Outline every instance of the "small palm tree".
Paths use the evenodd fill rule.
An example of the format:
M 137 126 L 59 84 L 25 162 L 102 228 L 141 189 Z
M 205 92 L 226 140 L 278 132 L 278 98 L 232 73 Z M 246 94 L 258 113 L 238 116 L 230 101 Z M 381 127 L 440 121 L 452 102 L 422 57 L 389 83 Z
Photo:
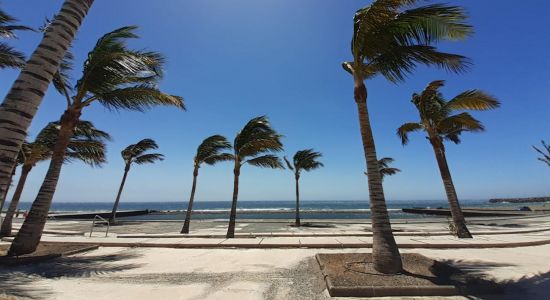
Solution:
M 182 228 L 181 233 L 185 234 L 189 233 L 190 223 L 197 180 L 199 169 L 204 162 L 208 165 L 214 165 L 219 162 L 233 160 L 233 155 L 228 153 L 222 153 L 222 151 L 233 148 L 226 138 L 220 135 L 214 135 L 207 138 L 198 146 L 196 154 L 193 161 L 194 162 L 193 179 L 192 188 L 185 219 L 184 224 Z
M 61 117 L 59 134 L 45 179 L 22 227 L 15 238 L 9 250 L 9 255 L 20 255 L 33 252 L 39 243 L 60 173 L 69 141 L 84 109 L 95 103 L 99 103 L 107 109 L 116 110 L 123 109 L 127 110 L 142 111 L 154 106 L 167 105 L 184 109 L 182 97 L 166 94 L 159 90 L 158 84 L 162 76 L 165 59 L 159 53 L 155 52 L 129 49 L 126 43 L 130 39 L 139 37 L 134 33 L 137 27 L 133 26 L 120 28 L 104 35 L 97 42 L 84 63 L 82 76 L 73 87 L 69 84 L 70 78 L 66 75 L 71 63 L 60 64 L 67 69 L 57 72 L 55 85 L 65 97 L 67 102 L 67 108 Z
M 234 238 L 236 214 L 239 186 L 239 179 L 241 167 L 245 164 L 259 167 L 276 169 L 279 168 L 284 169 L 281 160 L 275 155 L 268 153 L 279 152 L 283 150 L 283 146 L 280 140 L 282 136 L 277 133 L 271 126 L 266 116 L 261 116 L 252 119 L 245 125 L 235 138 L 233 145 L 234 155 L 233 153 L 234 167 L 234 187 L 228 229 L 226 238 Z
M 540 161 L 541 161 L 549 166 L 550 166 L 550 145 L 548 145 L 542 140 L 541 142 L 542 146 L 542 150 L 538 148 L 535 146 L 533 146 L 534 150 L 540 154 L 542 156 L 537 159 Z
M 125 163 L 124 173 L 111 214 L 108 222 L 112 224 L 116 223 L 116 214 L 118 207 L 122 191 L 132 164 L 142 165 L 143 164 L 151 164 L 160 161 L 164 160 L 164 155 L 157 153 L 147 153 L 147 151 L 158 149 L 158 146 L 154 140 L 150 139 L 143 139 L 137 143 L 129 145 L 125 149 L 121 151 L 121 155 Z
M 445 100 L 439 90 L 444 84 L 444 80 L 432 81 L 421 94 L 413 94 L 411 102 L 416 106 L 420 116 L 420 121 L 413 123 L 405 123 L 396 131 L 404 146 L 408 143 L 408 133 L 422 130 L 427 134 L 427 138 L 432 145 L 440 171 L 449 203 L 453 221 L 453 229 L 459 238 L 471 238 L 472 236 L 467 227 L 458 199 L 447 162 L 444 144 L 445 140 L 460 144 L 460 135 L 464 132 L 477 132 L 485 130 L 481 122 L 471 116 L 468 112 L 454 113 L 458 111 L 471 110 L 489 110 L 499 107 L 499 102 L 493 97 L 479 90 L 469 90 L 461 93 L 449 101 Z
M 300 220 L 299 187 L 299 181 L 302 170 L 308 172 L 312 170 L 325 166 L 320 162 L 318 160 L 323 154 L 316 152 L 312 149 L 307 149 L 305 150 L 297 151 L 294 156 L 292 164 L 285 156 L 284 159 L 288 168 L 294 173 L 295 179 L 296 206 L 295 226 L 300 226 L 301 224 Z
M 28 175 L 37 163 L 50 159 L 52 155 L 54 145 L 59 133 L 60 126 L 59 122 L 50 122 L 47 126 L 40 131 L 34 141 L 24 143 L 20 155 L 21 172 L 18 183 L 0 230 L 0 236 L 7 236 L 11 235 L 13 218 L 18 206 L 26 181 Z M 74 160 L 79 160 L 93 167 L 100 166 L 106 162 L 105 156 L 106 150 L 105 141 L 110 140 L 109 134 L 94 127 L 92 123 L 88 121 L 80 121 L 76 128 L 68 146 L 65 162 L 68 163 Z
M 360 129 L 367 166 L 373 234 L 373 268 L 382 273 L 398 273 L 402 271 L 402 263 L 400 253 L 394 238 L 387 209 L 382 182 L 380 175 L 375 143 L 372 131 L 367 104 L 367 90 L 364 81 L 381 75 L 391 82 L 396 83 L 403 82 L 407 74 L 411 74 L 418 64 L 443 68 L 453 72 L 462 72 L 468 63 L 465 57 L 454 54 L 439 52 L 434 45 L 443 40 L 457 40 L 464 39 L 472 33 L 472 27 L 465 23 L 467 16 L 462 8 L 443 4 L 432 4 L 416 7 L 417 0 L 375 0 L 369 5 L 357 11 L 354 17 L 354 28 L 351 46 L 353 61 L 343 63 L 343 68 L 353 76 L 354 84 L 354 98 L 358 111 Z
M 55 19 L 44 34 L 40 43 L 29 59 L 29 63 L 25 64 L 0 106 L 0 120 L 10 120 L 9 124 L 5 123 L 0 129 L 0 140 L 6 141 L 0 150 L 0 195 L 7 189 L 11 173 L 17 163 L 17 157 L 27 133 L 29 127 L 39 107 L 51 81 L 65 53 L 70 46 L 76 34 L 94 1 L 90 0 L 65 0 Z
M 7 44 L 3 42 L 0 42 L 0 69 L 9 68 L 18 68 L 24 65 L 25 61 L 25 55 L 11 47 Z M 28 27 L 16 24 L 17 20 L 2 10 L 0 8 L 0 38 L 17 38 L 15 31 L 20 30 L 34 30 Z

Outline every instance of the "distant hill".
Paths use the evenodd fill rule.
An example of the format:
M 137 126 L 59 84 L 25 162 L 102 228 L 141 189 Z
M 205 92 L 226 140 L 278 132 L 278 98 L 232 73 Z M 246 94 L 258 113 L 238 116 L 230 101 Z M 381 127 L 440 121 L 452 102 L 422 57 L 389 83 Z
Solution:
M 550 197 L 532 197 L 528 198 L 500 198 L 490 199 L 489 202 L 492 203 L 501 203 L 505 202 L 512 203 L 520 203 L 539 202 L 550 202 Z

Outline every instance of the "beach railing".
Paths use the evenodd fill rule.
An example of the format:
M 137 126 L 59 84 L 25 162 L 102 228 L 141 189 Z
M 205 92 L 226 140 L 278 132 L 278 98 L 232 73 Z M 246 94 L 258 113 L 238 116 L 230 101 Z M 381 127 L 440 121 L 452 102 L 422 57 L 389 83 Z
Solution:
M 93 219 L 92 225 L 90 231 L 89 237 L 92 237 L 93 230 L 95 226 L 96 222 L 96 220 L 100 220 L 107 224 L 107 229 L 105 235 L 106 238 L 108 236 L 109 228 L 110 230 L 110 225 L 109 221 L 108 221 L 102 217 L 98 215 L 95 215 Z

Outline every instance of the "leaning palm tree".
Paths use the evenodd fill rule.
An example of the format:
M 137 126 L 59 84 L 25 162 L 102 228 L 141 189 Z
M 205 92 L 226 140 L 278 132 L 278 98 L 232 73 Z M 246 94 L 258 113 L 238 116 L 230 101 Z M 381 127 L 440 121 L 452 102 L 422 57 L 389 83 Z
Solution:
M 52 155 L 54 145 L 59 133 L 60 126 L 59 122 L 50 122 L 47 126 L 40 131 L 33 142 L 26 142 L 23 146 L 21 152 L 21 174 L 4 220 L 0 230 L 0 236 L 7 236 L 11 235 L 12 227 L 12 221 L 18 206 L 26 181 L 28 175 L 37 163 L 50 159 Z M 94 127 L 92 123 L 88 121 L 80 121 L 75 129 L 68 146 L 64 161 L 68 163 L 74 160 L 79 160 L 93 167 L 100 166 L 106 162 L 105 156 L 106 150 L 105 141 L 110 140 L 109 134 Z
M 534 150 L 540 154 L 542 156 L 537 159 L 540 161 L 541 161 L 549 166 L 550 166 L 550 145 L 547 145 L 543 139 L 541 142 L 542 146 L 542 150 L 538 148 L 535 146 L 533 146 Z
M 485 130 L 481 122 L 474 118 L 467 112 L 459 112 L 466 110 L 487 110 L 499 107 L 499 102 L 493 97 L 479 90 L 468 90 L 461 93 L 449 101 L 445 100 L 439 90 L 444 84 L 444 80 L 432 81 L 421 94 L 413 94 L 411 102 L 416 106 L 420 116 L 420 122 L 406 123 L 397 129 L 397 133 L 404 145 L 408 144 L 408 133 L 418 131 L 424 131 L 433 148 L 439 168 L 449 203 L 453 222 L 451 229 L 460 238 L 471 238 L 472 236 L 467 227 L 464 216 L 460 207 L 457 195 L 447 162 L 443 141 L 450 141 L 456 144 L 460 143 L 460 135 L 464 132 L 477 132 Z
M 0 42 L 0 69 L 9 68 L 19 68 L 24 65 L 25 61 L 25 56 L 23 53 L 16 50 L 14 48 L 3 42 Z M 0 8 L 0 38 L 17 38 L 15 32 L 19 30 L 32 30 L 30 27 L 24 26 L 16 24 L 17 20 L 2 10 Z
M 280 140 L 282 136 L 277 133 L 271 126 L 266 116 L 261 116 L 252 119 L 246 124 L 236 136 L 233 145 L 234 155 L 233 153 L 234 167 L 234 187 L 228 229 L 226 237 L 233 238 L 235 229 L 236 214 L 239 186 L 239 179 L 241 167 L 245 164 L 259 167 L 276 169 L 279 168 L 284 169 L 281 160 L 275 155 L 270 153 L 279 152 L 283 150 L 283 146 Z
M 108 109 L 115 110 L 123 109 L 128 110 L 141 111 L 158 105 L 169 105 L 184 109 L 182 97 L 166 94 L 159 90 L 158 83 L 162 77 L 162 70 L 165 60 L 160 54 L 155 52 L 129 49 L 126 44 L 127 40 L 137 37 L 134 26 L 120 28 L 109 33 L 100 38 L 84 63 L 82 76 L 73 88 L 69 85 L 69 78 L 65 72 L 58 72 L 58 82 L 55 86 L 62 90 L 67 102 L 67 108 L 61 117 L 59 134 L 46 177 L 23 225 L 14 240 L 9 251 L 10 255 L 19 255 L 29 253 L 34 251 L 39 242 L 59 177 L 67 146 L 84 109 L 95 103 L 99 103 Z
M 94 1 L 90 0 L 65 0 L 55 19 L 48 27 L 40 43 L 18 76 L 0 107 L 0 120 L 9 120 L 0 127 L 0 174 L 0 195 L 8 188 L 9 177 L 16 164 L 19 151 L 26 137 L 28 129 L 39 107 L 51 81 L 60 63 Z
M 317 169 L 325 165 L 317 160 L 323 155 L 319 152 L 316 152 L 311 149 L 307 149 L 305 150 L 301 150 L 296 152 L 293 158 L 292 164 L 285 156 L 284 159 L 288 168 L 294 173 L 295 179 L 296 206 L 295 226 L 300 226 L 301 224 L 300 220 L 299 185 L 299 181 L 302 170 L 308 172 L 312 170 Z
M 142 165 L 143 164 L 149 164 L 164 160 L 164 155 L 157 153 L 147 153 L 147 151 L 158 149 L 158 146 L 154 140 L 150 139 L 142 139 L 138 143 L 129 145 L 125 149 L 121 151 L 121 155 L 125 163 L 124 174 L 113 207 L 109 221 L 112 224 L 116 223 L 116 214 L 118 207 L 121 195 L 123 189 L 129 172 L 132 164 Z
M 373 265 L 376 270 L 383 273 L 397 273 L 402 271 L 402 263 L 399 251 L 393 236 L 378 165 L 375 143 L 369 118 L 367 103 L 367 90 L 364 81 L 380 74 L 393 83 L 404 81 L 406 75 L 412 73 L 418 64 L 441 67 L 454 72 L 462 72 L 467 64 L 465 56 L 439 52 L 433 45 L 442 40 L 457 40 L 464 39 L 472 33 L 472 28 L 465 23 L 466 16 L 462 8 L 440 4 L 433 4 L 422 6 L 416 6 L 417 0 L 376 0 L 372 4 L 357 11 L 354 18 L 354 29 L 351 45 L 353 61 L 343 63 L 343 68 L 353 76 L 354 84 L 354 97 L 358 111 L 359 122 L 368 175 L 368 181 L 373 232 Z
M 207 138 L 198 146 L 196 154 L 193 161 L 194 165 L 192 187 L 184 224 L 182 228 L 181 233 L 185 234 L 189 233 L 190 223 L 195 193 L 198 174 L 200 166 L 204 163 L 208 165 L 214 165 L 219 162 L 233 160 L 233 155 L 228 153 L 222 153 L 222 151 L 233 148 L 226 138 L 220 135 L 214 135 Z

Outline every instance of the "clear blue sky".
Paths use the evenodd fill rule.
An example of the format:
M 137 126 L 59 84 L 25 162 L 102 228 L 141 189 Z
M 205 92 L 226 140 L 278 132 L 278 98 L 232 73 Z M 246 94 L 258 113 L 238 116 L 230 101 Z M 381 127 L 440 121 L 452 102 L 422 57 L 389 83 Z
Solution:
M 232 140 L 239 129 L 252 117 L 267 113 L 275 128 L 283 134 L 288 157 L 298 150 L 312 147 L 324 154 L 325 168 L 302 176 L 302 198 L 308 200 L 367 200 L 365 170 L 350 76 L 341 69 L 340 63 L 350 58 L 349 46 L 354 12 L 371 1 L 257 0 L 214 1 L 210 0 L 173 0 L 151 1 L 119 0 L 115 1 L 96 1 L 78 34 L 73 48 L 77 58 L 75 77 L 79 76 L 81 63 L 98 38 L 106 32 L 125 25 L 139 25 L 142 39 L 131 42 L 134 47 L 160 51 L 169 59 L 162 87 L 165 91 L 183 96 L 189 109 L 185 112 L 167 108 L 154 109 L 146 114 L 126 111 L 110 112 L 97 105 L 86 110 L 81 118 L 93 121 L 97 127 L 111 133 L 115 140 L 109 144 L 108 164 L 99 170 L 76 163 L 65 165 L 54 201 L 110 201 L 114 199 L 123 171 L 120 149 L 145 137 L 156 139 L 167 160 L 156 165 L 136 166 L 130 173 L 122 201 L 187 201 L 191 183 L 192 159 L 199 141 L 212 134 L 222 134 Z M 479 134 L 464 134 L 462 145 L 447 145 L 448 158 L 460 199 L 480 199 L 511 196 L 540 196 L 550 194 L 550 168 L 537 161 L 531 146 L 544 139 L 550 142 L 550 65 L 549 2 L 544 0 L 528 1 L 449 1 L 467 7 L 477 34 L 467 41 L 442 45 L 443 49 L 468 56 L 475 62 L 469 73 L 457 76 L 435 69 L 420 68 L 406 83 L 396 86 L 380 78 L 368 82 L 370 111 L 379 155 L 394 157 L 403 172 L 384 181 L 388 200 L 444 199 L 444 191 L 431 147 L 421 134 L 414 134 L 408 147 L 402 147 L 394 132 L 401 123 L 418 119 L 409 96 L 435 78 L 448 80 L 443 93 L 450 98 L 465 89 L 479 88 L 501 99 L 502 109 L 475 114 L 486 124 L 487 132 Z M 293 176 L 287 171 L 246 167 L 242 170 L 240 200 L 291 200 L 294 196 Z M 201 169 L 197 195 L 197 200 L 230 200 L 233 179 L 231 165 L 227 163 Z M 27 25 L 37 27 L 60 8 L 62 0 L 4 0 L 1 7 Z M 58 119 L 63 110 L 65 100 L 50 89 L 29 131 L 32 136 L 49 121 Z M 42 163 L 31 174 L 22 201 L 33 201 L 48 164 Z M 39 42 L 40 34 L 21 32 L 19 40 L 10 43 L 29 55 Z M 16 71 L 0 71 L 0 93 L 3 97 L 17 75 Z

